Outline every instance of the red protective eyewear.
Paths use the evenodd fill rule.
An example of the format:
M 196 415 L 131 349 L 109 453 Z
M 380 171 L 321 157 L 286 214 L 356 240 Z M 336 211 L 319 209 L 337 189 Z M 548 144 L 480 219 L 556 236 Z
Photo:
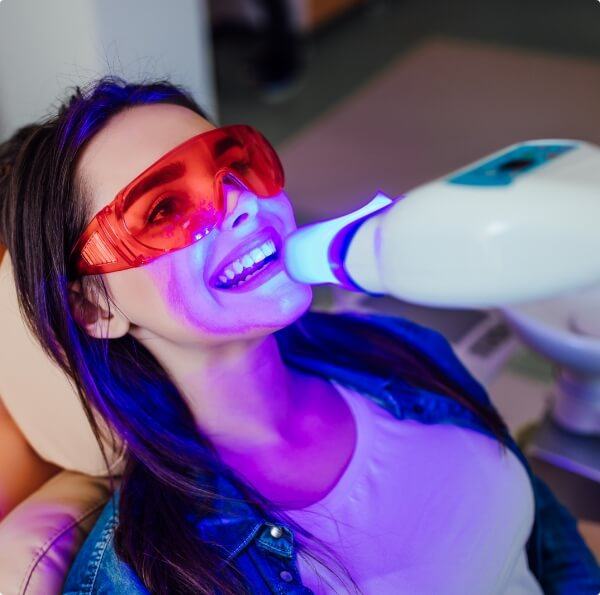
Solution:
M 247 125 L 233 125 L 219 128 L 194 136 L 168 152 L 145 170 L 117 194 L 113 201 L 96 214 L 76 243 L 70 255 L 70 270 L 77 275 L 106 273 L 141 266 L 169 252 L 186 247 L 201 239 L 223 220 L 226 205 L 223 189 L 223 178 L 230 176 L 261 198 L 268 198 L 280 194 L 284 185 L 283 167 L 274 149 L 261 133 Z

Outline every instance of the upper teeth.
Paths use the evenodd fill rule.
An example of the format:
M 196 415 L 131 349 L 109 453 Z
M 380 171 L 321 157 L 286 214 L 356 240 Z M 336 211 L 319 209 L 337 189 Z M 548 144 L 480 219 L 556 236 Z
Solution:
M 256 263 L 260 262 L 270 255 L 276 252 L 275 246 L 273 240 L 268 240 L 260 246 L 251 250 L 250 252 L 237 259 L 225 267 L 219 275 L 218 277 L 221 282 L 225 283 L 228 279 L 232 279 L 246 268 L 250 268 Z

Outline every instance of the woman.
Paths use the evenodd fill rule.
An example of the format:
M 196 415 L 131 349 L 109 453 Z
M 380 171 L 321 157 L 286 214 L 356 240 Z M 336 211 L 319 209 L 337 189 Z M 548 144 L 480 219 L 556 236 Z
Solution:
M 292 281 L 281 267 L 281 240 L 295 228 L 293 209 L 282 189 L 283 177 L 278 159 L 264 138 L 248 127 L 216 128 L 183 90 L 166 82 L 134 86 L 110 77 L 74 94 L 58 113 L 35 128 L 13 156 L 1 203 L 0 234 L 13 258 L 17 286 L 27 319 L 45 349 L 74 381 L 92 423 L 94 409 L 106 420 L 126 449 L 128 463 L 120 486 L 80 552 L 65 585 L 65 593 L 307 593 L 312 592 L 443 593 L 542 592 L 592 592 L 598 585 L 598 567 L 567 513 L 532 474 L 485 393 L 460 364 L 441 335 L 407 321 L 387 317 L 309 312 L 312 288 Z

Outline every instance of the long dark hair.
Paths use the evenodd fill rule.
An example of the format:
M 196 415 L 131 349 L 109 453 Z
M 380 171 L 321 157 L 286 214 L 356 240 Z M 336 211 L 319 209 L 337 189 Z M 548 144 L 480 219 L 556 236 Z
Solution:
M 113 433 L 109 436 L 113 449 L 126 444 L 127 463 L 122 477 L 119 504 L 119 522 L 115 537 L 116 554 L 133 568 L 147 589 L 154 593 L 211 593 L 238 594 L 252 590 L 234 564 L 224 564 L 223 555 L 201 537 L 190 519 L 213 513 L 219 496 L 214 479 L 225 474 L 263 518 L 282 518 L 295 530 L 297 547 L 312 556 L 307 540 L 314 538 L 223 464 L 211 442 L 199 432 L 191 413 L 176 386 L 152 354 L 130 334 L 111 340 L 90 337 L 75 321 L 68 303 L 68 253 L 93 214 L 88 197 L 74 175 L 76 162 L 84 146 L 117 112 L 132 106 L 153 103 L 177 104 L 207 117 L 186 90 L 166 80 L 129 84 L 117 77 L 108 76 L 76 90 L 54 115 L 22 128 L 0 146 L 0 241 L 6 245 L 13 263 L 14 276 L 22 317 L 46 353 L 71 378 L 108 463 L 98 416 Z M 500 437 L 506 429 L 495 412 L 472 401 L 421 358 L 385 334 L 358 323 L 348 328 L 367 349 L 353 353 L 363 365 L 373 369 L 402 371 L 413 384 L 454 397 L 472 410 Z M 109 297 L 102 275 L 81 277 L 86 294 Z

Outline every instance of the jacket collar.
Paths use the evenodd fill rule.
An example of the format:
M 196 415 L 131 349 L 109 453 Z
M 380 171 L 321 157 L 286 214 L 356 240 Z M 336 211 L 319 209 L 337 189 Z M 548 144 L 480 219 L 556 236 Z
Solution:
M 242 494 L 237 491 L 233 483 L 224 475 L 219 475 L 216 479 L 215 490 L 220 496 L 215 503 L 213 512 L 199 520 L 196 525 L 204 541 L 219 549 L 225 565 L 231 560 L 255 538 L 258 547 L 284 558 L 293 558 L 293 532 L 284 524 L 265 518 L 249 503 L 243 500 Z M 269 533 L 275 524 L 283 530 L 283 536 L 276 539 Z

